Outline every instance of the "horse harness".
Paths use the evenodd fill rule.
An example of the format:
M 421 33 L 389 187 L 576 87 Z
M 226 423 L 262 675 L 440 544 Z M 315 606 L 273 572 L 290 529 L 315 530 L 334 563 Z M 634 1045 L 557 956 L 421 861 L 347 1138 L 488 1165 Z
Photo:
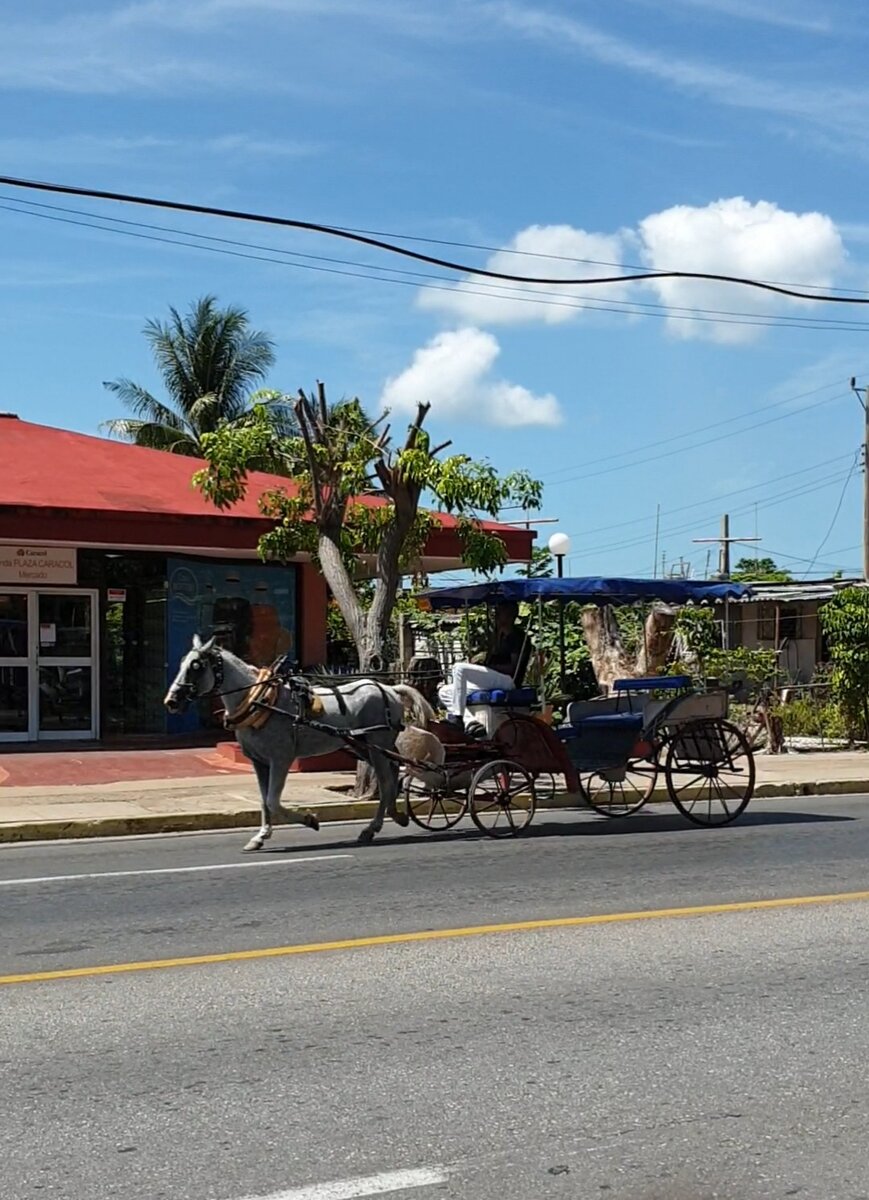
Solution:
M 283 657 L 269 667 L 261 668 L 252 684 L 247 687 L 240 703 L 233 711 L 225 704 L 223 722 L 227 730 L 262 729 L 275 712 L 297 724 L 303 724 L 349 741 L 354 740 L 369 730 L 340 731 L 315 720 L 324 710 L 323 702 L 307 679 L 290 673 L 287 659 Z M 281 688 L 286 688 L 300 699 L 298 714 L 289 713 L 278 706 Z M 223 663 L 219 654 L 212 661 L 216 694 L 225 699 L 230 693 L 222 691 L 223 679 Z M 347 711 L 346 701 L 340 690 L 341 684 L 320 684 L 333 693 L 343 716 Z M 385 714 L 390 710 L 385 691 L 378 681 L 374 681 L 383 698 Z M 375 728 L 390 728 L 391 724 Z

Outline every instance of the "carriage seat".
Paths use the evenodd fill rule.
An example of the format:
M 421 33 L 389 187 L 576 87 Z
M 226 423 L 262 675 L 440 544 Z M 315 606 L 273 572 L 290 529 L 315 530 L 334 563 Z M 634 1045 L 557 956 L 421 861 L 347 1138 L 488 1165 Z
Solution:
M 672 691 L 689 689 L 693 686 L 691 678 L 686 676 L 658 676 L 632 679 L 622 679 L 614 681 L 612 688 L 613 692 Z
M 466 703 L 468 707 L 479 706 L 510 708 L 529 708 L 535 705 L 538 700 L 537 688 L 531 687 L 520 687 L 511 689 L 497 688 L 476 690 L 468 693 Z
M 571 741 L 581 737 L 585 731 L 593 735 L 600 733 L 638 731 L 642 730 L 644 721 L 643 713 L 627 711 L 623 712 L 612 712 L 579 717 L 576 721 L 555 728 L 556 737 L 563 741 Z

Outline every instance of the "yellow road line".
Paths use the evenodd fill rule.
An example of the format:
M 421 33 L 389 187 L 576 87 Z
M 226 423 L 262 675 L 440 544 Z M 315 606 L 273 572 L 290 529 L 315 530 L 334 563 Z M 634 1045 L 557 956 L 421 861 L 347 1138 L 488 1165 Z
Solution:
M 869 902 L 869 890 L 855 892 L 713 904 L 709 905 L 521 921 L 507 923 L 411 932 L 229 952 L 0 976 L 0 986 L 64 979 L 93 977 L 154 970 L 278 958 L 335 951 L 444 940 L 487 935 L 618 924 L 650 920 L 684 918 L 851 902 Z

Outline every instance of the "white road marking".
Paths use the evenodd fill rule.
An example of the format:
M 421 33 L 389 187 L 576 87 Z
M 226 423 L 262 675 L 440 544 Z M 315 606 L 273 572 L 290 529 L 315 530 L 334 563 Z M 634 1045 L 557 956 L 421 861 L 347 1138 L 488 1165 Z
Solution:
M 213 864 L 171 868 L 162 868 L 69 874 L 0 880 L 0 887 L 11 887 L 27 885 L 84 880 L 92 881 L 101 879 L 124 878 L 144 876 L 175 875 L 179 874 L 248 869 L 263 869 L 268 867 L 297 865 L 340 860 L 352 860 L 354 855 L 340 853 L 299 858 L 290 856 L 270 858 L 266 861 L 222 864 Z
M 403 1190 L 440 1185 L 449 1181 L 446 1172 L 438 1169 L 419 1169 L 389 1172 L 371 1176 L 348 1179 L 294 1188 L 258 1197 L 247 1197 L 243 1200 L 354 1200 L 359 1197 L 375 1196 Z

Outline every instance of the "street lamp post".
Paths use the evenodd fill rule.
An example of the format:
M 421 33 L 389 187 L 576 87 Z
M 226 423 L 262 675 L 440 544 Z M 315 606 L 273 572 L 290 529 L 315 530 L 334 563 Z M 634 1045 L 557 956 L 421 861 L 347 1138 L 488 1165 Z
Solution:
M 571 544 L 568 535 L 562 532 L 556 532 L 549 538 L 548 549 L 555 558 L 558 578 L 563 578 L 563 560 L 570 553 Z M 565 689 L 566 666 L 565 657 L 564 606 L 563 599 L 559 597 L 559 654 L 560 686 L 563 695 Z

